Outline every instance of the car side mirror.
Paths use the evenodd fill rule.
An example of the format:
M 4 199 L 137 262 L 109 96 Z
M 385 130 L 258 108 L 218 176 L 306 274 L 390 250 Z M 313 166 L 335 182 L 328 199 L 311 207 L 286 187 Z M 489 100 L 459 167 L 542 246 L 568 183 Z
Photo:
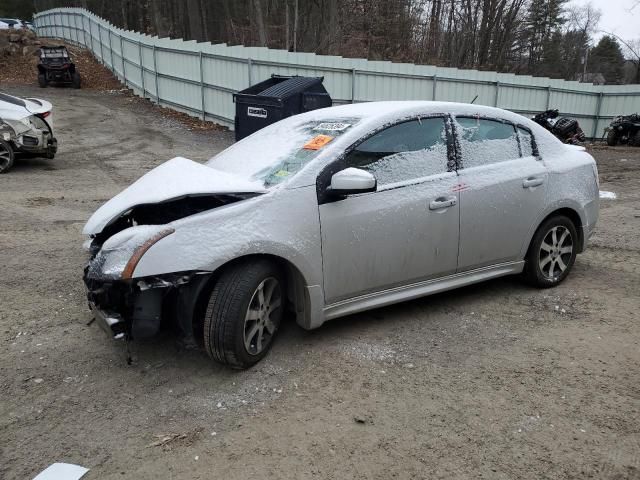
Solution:
M 370 173 L 363 170 L 351 167 L 340 171 L 334 174 L 331 178 L 331 183 L 328 192 L 334 195 L 341 196 L 364 193 L 377 191 L 377 179 Z

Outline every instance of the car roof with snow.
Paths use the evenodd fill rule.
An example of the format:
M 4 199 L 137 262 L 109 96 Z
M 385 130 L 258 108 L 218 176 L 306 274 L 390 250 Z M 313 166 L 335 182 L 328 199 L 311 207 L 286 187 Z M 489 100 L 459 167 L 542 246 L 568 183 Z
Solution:
M 524 126 L 534 133 L 537 145 L 541 155 L 555 155 L 562 151 L 563 144 L 554 136 L 533 121 L 519 114 L 495 107 L 462 103 L 434 101 L 380 101 L 349 104 L 315 110 L 284 119 L 278 123 L 282 127 L 287 125 L 294 126 L 315 121 L 339 121 L 343 119 L 350 119 L 357 120 L 351 128 L 326 150 L 333 150 L 355 140 L 369 131 L 400 120 L 423 115 L 448 114 L 460 116 L 478 116 L 504 120 Z M 269 127 L 264 128 L 267 132 Z

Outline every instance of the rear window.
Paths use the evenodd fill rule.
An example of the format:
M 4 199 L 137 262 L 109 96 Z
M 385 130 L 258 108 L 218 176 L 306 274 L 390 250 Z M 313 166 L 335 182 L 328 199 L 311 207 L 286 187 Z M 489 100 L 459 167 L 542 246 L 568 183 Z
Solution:
M 4 101 L 5 102 L 23 107 L 26 107 L 26 103 L 21 99 L 10 95 L 5 94 L 0 92 L 0 101 Z
M 470 117 L 458 117 L 456 121 L 464 168 L 471 168 L 520 158 L 520 152 L 515 127 L 511 124 L 495 120 Z

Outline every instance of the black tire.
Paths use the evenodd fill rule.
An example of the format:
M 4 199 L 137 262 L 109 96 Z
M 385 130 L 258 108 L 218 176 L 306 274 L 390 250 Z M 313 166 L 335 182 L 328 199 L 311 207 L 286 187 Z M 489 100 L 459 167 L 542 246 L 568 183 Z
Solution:
M 629 142 L 630 145 L 640 147 L 640 129 L 637 131 L 636 131 L 634 135 L 630 137 Z
M 205 314 L 203 331 L 205 348 L 210 357 L 217 362 L 239 369 L 244 369 L 250 367 L 262 359 L 268 352 L 276 335 L 283 316 L 286 290 L 282 273 L 275 264 L 268 260 L 253 260 L 234 265 L 223 271 L 212 289 Z M 266 301 L 265 285 L 271 285 L 276 284 L 271 291 L 269 300 L 279 298 L 279 305 L 272 309 L 264 307 L 264 302 L 259 301 L 259 289 L 263 288 L 263 297 Z M 262 319 L 248 320 L 250 310 L 254 314 L 263 315 L 265 311 L 269 320 Z M 245 336 L 249 337 L 254 328 L 259 328 L 248 341 L 250 347 L 246 347 Z M 270 321 L 272 333 L 265 322 Z M 257 300 L 261 307 L 257 309 Z M 262 348 L 258 351 L 258 343 Z M 262 330 L 259 329 L 262 321 Z M 268 338 L 263 337 L 265 332 Z
M 567 216 L 557 215 L 546 219 L 539 227 L 532 240 L 527 254 L 524 273 L 525 280 L 534 287 L 545 288 L 553 287 L 561 283 L 568 275 L 576 259 L 579 238 L 574 224 Z M 564 232 L 568 232 L 569 238 L 565 237 L 560 245 L 554 245 L 552 232 L 555 228 L 557 242 L 559 243 Z M 570 253 L 566 251 L 569 244 L 572 247 Z M 547 273 L 543 270 L 548 267 Z M 564 264 L 564 270 L 561 269 Z
M 39 74 L 38 75 L 38 83 L 41 88 L 46 88 L 48 83 L 46 77 L 46 75 L 42 73 L 41 73 Z
M 81 77 L 79 73 L 78 72 L 74 72 L 72 78 L 72 82 L 73 88 L 78 89 L 82 88 L 81 87 Z
M 12 148 L 10 144 L 4 140 L 0 140 L 0 174 L 5 173 L 9 171 L 13 165 L 14 161 L 14 153 Z

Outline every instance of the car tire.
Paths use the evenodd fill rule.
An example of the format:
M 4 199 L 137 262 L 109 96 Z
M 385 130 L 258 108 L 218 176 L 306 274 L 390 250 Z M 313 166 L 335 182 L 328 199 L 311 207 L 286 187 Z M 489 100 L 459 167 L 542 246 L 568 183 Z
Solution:
M 249 368 L 263 358 L 268 352 L 276 335 L 283 316 L 285 299 L 284 277 L 278 266 L 268 260 L 259 260 L 239 263 L 224 270 L 215 283 L 209 297 L 204 320 L 204 343 L 206 351 L 213 360 L 237 369 Z
M 79 73 L 78 72 L 74 72 L 73 74 L 72 81 L 73 88 L 78 89 L 82 88 L 81 87 L 81 77 Z
M 9 143 L 3 140 L 0 140 L 0 174 L 5 173 L 9 171 L 13 165 L 14 161 L 14 154 L 13 149 Z
M 636 146 L 640 147 L 640 130 L 637 130 L 634 135 L 630 137 L 629 145 Z
M 41 73 L 39 74 L 38 75 L 38 83 L 41 88 L 46 88 L 47 86 L 47 82 L 46 75 Z
M 617 135 L 616 131 L 612 129 L 607 134 L 606 141 L 608 146 L 613 146 L 617 145 L 618 142 Z
M 542 223 L 535 233 L 525 260 L 524 276 L 528 283 L 539 288 L 546 288 L 553 287 L 561 283 L 568 275 L 576 259 L 578 244 L 578 237 L 576 226 L 567 216 L 558 215 L 549 218 Z

